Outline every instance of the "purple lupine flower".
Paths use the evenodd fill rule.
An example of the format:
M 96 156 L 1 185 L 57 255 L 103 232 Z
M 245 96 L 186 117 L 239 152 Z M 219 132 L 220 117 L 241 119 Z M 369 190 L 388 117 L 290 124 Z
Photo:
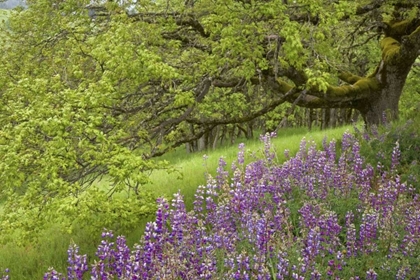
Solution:
M 372 268 L 370 269 L 366 272 L 366 280 L 376 280 L 377 278 L 377 274 Z
M 158 209 L 156 213 L 156 217 L 155 222 L 150 222 L 146 224 L 145 232 L 143 238 L 143 244 L 142 253 L 139 257 L 139 262 L 141 262 L 142 274 L 142 279 L 147 279 L 156 273 L 156 269 L 163 260 L 163 247 L 168 240 L 167 237 L 167 229 L 166 224 L 169 216 L 168 211 L 169 205 L 165 199 L 159 198 L 157 201 L 158 205 Z
M 348 150 L 349 150 L 353 143 L 355 139 L 354 138 L 352 134 L 347 131 L 343 134 L 342 141 L 342 151 L 344 152 Z
M 360 174 L 363 168 L 362 163 L 363 165 L 363 160 L 360 154 L 360 146 L 358 142 L 354 142 L 352 147 L 353 165 L 353 170 L 355 174 Z
M 115 243 L 116 249 L 112 252 L 114 252 L 114 260 L 115 264 L 113 265 L 114 273 L 118 278 L 122 278 L 126 277 L 129 272 L 130 274 L 131 268 L 131 251 L 129 247 L 127 246 L 125 237 L 121 236 L 118 236 Z
M 346 215 L 346 227 L 347 231 L 346 236 L 346 243 L 347 257 L 356 256 L 358 251 L 357 246 L 356 228 L 353 222 L 354 218 L 354 214 L 350 211 L 348 211 Z
M 328 266 L 327 274 L 328 276 L 332 276 L 334 274 L 335 266 L 335 261 L 333 260 L 329 260 L 327 264 Z
M 114 234 L 110 231 L 105 231 L 102 235 L 103 238 L 107 238 L 102 240 L 100 245 L 99 245 L 97 250 L 96 255 L 99 259 L 99 261 L 95 263 L 92 267 L 91 274 L 94 279 L 108 279 L 108 277 L 112 277 L 113 273 L 114 273 L 113 269 L 115 265 L 114 252 L 114 242 L 110 242 L 108 239 L 112 240 Z
M 217 167 L 216 185 L 219 189 L 223 187 L 225 183 L 226 185 L 228 181 L 229 172 L 224 170 L 227 164 L 223 157 L 220 157 L 219 160 L 218 169 Z
M 205 203 L 206 209 L 208 212 L 208 218 L 211 219 L 211 217 L 215 211 L 217 207 L 217 198 L 219 195 L 219 188 L 215 181 L 212 182 L 209 180 L 206 186 L 205 193 Z
M 68 250 L 68 260 L 67 277 L 69 280 L 72 279 L 83 279 L 83 277 L 84 273 L 88 271 L 87 256 L 88 255 L 79 255 L 79 247 L 74 244 L 71 244 Z
M 375 139 L 377 139 L 382 142 L 382 137 L 381 139 L 378 129 L 379 128 L 375 125 L 373 125 L 370 127 L 370 131 L 372 135 Z
M 405 194 L 407 188 L 405 184 L 400 182 L 400 177 L 397 175 L 388 178 L 388 173 L 384 172 L 379 183 L 379 188 L 377 192 L 376 196 L 372 194 L 370 198 L 371 200 L 371 205 L 377 212 L 381 213 L 382 218 L 385 219 L 392 214 L 396 206 L 397 201 L 399 196 Z
M 271 280 L 270 272 L 269 271 L 266 265 L 267 259 L 262 253 L 261 255 L 254 255 L 253 258 L 252 277 L 252 279 L 265 280 Z
M 371 139 L 371 138 L 367 130 L 364 130 L 363 135 L 362 133 L 362 138 L 366 141 L 370 141 Z
M 203 216 L 203 209 L 204 199 L 206 187 L 201 185 L 199 186 L 198 186 L 194 196 L 195 198 L 193 203 L 194 207 L 194 212 L 196 215 Z
M 322 215 L 318 222 L 318 227 L 319 225 L 321 231 L 322 250 L 327 251 L 331 254 L 335 252 L 340 243 L 339 239 L 338 237 L 340 233 L 342 228 L 339 224 L 337 214 L 333 212 L 329 212 L 323 215 Z
M 318 269 L 324 273 L 323 277 L 336 277 L 344 265 L 345 255 L 349 257 L 364 253 L 369 254 L 376 249 L 380 231 L 382 237 L 390 216 L 383 214 L 393 211 L 401 217 L 405 210 L 406 218 L 394 223 L 400 232 L 405 232 L 402 242 L 393 246 L 413 255 L 418 249 L 419 201 L 410 203 L 411 196 L 406 196 L 408 187 L 401 183 L 399 177 L 392 173 L 375 176 L 373 168 L 368 166 L 363 169 L 363 159 L 360 155 L 360 145 L 350 136 L 346 136 L 343 153 L 337 163 L 334 148 L 324 140 L 323 151 L 318 151 L 312 142 L 301 144 L 301 151 L 281 166 L 273 164 L 274 154 L 269 154 L 269 160 L 260 160 L 234 171 L 233 183 L 229 186 L 225 169 L 226 163 L 222 160 L 219 165 L 217 179 L 208 178 L 207 185 L 199 187 L 196 193 L 193 211 L 187 213 L 181 194 L 176 195 L 170 208 L 165 200 L 158 200 L 159 205 L 155 221 L 147 224 L 145 233 L 141 242 L 131 253 L 122 236 L 113 241 L 113 233 L 105 232 L 97 253 L 99 259 L 92 269 L 92 279 L 213 279 L 220 276 L 220 270 L 229 279 L 269 279 L 270 275 L 278 279 L 321 279 Z M 344 245 L 337 237 L 342 234 L 337 214 L 329 210 L 326 198 L 333 194 L 337 199 L 353 198 L 355 193 L 359 193 L 359 202 L 354 213 L 361 216 L 360 240 L 357 244 L 354 214 L 349 211 L 346 216 L 346 237 Z M 290 205 L 295 198 L 300 204 L 302 197 L 294 197 L 295 190 L 311 199 L 298 212 L 300 216 L 300 232 L 293 228 L 296 223 L 290 221 Z M 367 279 L 374 279 L 376 272 L 372 269 L 367 272 Z M 216 265 L 222 253 L 226 263 Z M 271 143 L 265 138 L 267 152 Z M 401 267 L 398 275 L 406 275 Z M 286 257 L 286 252 L 291 253 L 290 261 Z M 340 251 L 345 246 L 347 254 Z M 238 154 L 238 163 L 242 160 Z M 55 272 L 54 277 L 61 277 Z M 357 276 L 351 279 L 361 279 Z
M 4 271 L 4 272 L 0 279 L 3 280 L 10 280 L 9 271 L 10 273 L 10 271 L 7 267 Z
M 264 135 L 260 135 L 260 139 L 264 144 L 264 148 L 263 153 L 264 151 L 265 160 L 270 164 L 275 157 L 275 152 L 274 154 L 271 150 L 272 146 L 271 143 L 271 139 L 276 137 L 276 133 L 274 132 L 270 132 L 272 133 L 267 133 Z
M 290 269 L 290 263 L 288 259 L 286 258 L 287 256 L 287 254 L 282 252 L 278 254 L 277 272 L 276 277 L 277 280 L 283 280 L 288 278 Z
M 271 211 L 267 210 L 266 210 L 262 216 L 263 217 L 259 218 L 256 224 L 256 242 L 258 250 L 260 251 L 259 255 L 261 256 L 265 255 L 270 252 L 269 251 L 269 243 L 273 234 L 274 234 L 274 229 L 275 227 L 273 219 L 272 221 L 272 216 Z
M 340 242 L 338 236 L 341 231 L 341 227 L 338 223 L 338 218 L 335 212 L 329 212 L 324 213 L 326 214 L 321 214 L 321 209 L 319 205 L 314 205 L 306 203 L 299 211 L 301 215 L 301 227 L 303 230 L 308 229 L 310 230 L 316 227 L 319 228 L 320 238 L 321 245 L 319 249 L 330 253 L 335 252 Z
M 337 275 L 338 272 L 342 270 L 343 265 L 345 265 L 344 261 L 343 260 L 343 255 L 341 251 L 337 251 L 335 257 L 335 259 L 330 259 L 327 263 L 327 274 L 328 276 L 332 276 Z M 336 278 L 337 280 L 337 277 Z
M 362 250 L 366 253 L 374 252 L 377 248 L 375 240 L 377 239 L 378 223 L 378 214 L 374 212 L 369 212 L 371 213 L 364 213 L 362 219 L 362 223 L 360 226 L 360 245 Z
M 374 169 L 371 165 L 367 165 L 359 174 L 356 174 L 357 178 L 356 180 L 359 187 L 358 189 L 359 191 L 359 200 L 364 204 L 368 204 L 368 203 L 370 192 L 372 188 L 372 183 L 374 176 Z
M 301 140 L 298 152 L 296 156 L 296 158 L 303 159 L 307 158 L 306 157 L 307 151 L 307 142 L 305 137 Z
M 326 155 L 328 159 L 331 163 L 335 163 L 336 155 L 336 142 L 335 140 L 331 140 L 328 147 L 326 150 Z
M 311 272 L 310 279 L 311 280 L 320 280 L 322 275 L 319 271 L 315 269 L 315 270 Z
M 396 172 L 396 170 L 399 165 L 401 153 L 399 145 L 399 142 L 397 141 L 393 149 L 391 159 L 391 169 L 390 167 L 391 172 Z
M 315 226 L 317 227 L 310 228 L 307 236 L 304 241 L 304 246 L 302 250 L 302 255 L 305 266 L 308 267 L 312 264 L 315 258 L 320 252 L 321 242 L 320 231 L 319 227 Z
M 409 266 L 405 265 L 403 265 L 398 271 L 395 278 L 397 280 L 403 280 L 407 279 L 407 274 L 410 273 L 410 269 L 411 270 Z
M 48 272 L 44 274 L 43 280 L 63 280 L 67 279 L 63 275 L 62 273 L 58 273 L 57 271 L 50 267 Z
M 170 242 L 174 244 L 181 244 L 184 237 L 185 224 L 187 221 L 187 215 L 184 202 L 182 196 L 178 191 L 174 196 L 172 203 L 172 208 L 170 211 L 169 216 L 170 226 L 171 224 Z
M 239 166 L 243 166 L 244 165 L 245 157 L 245 145 L 244 143 L 240 143 L 238 147 L 239 150 L 237 158 L 237 163 L 238 161 Z
M 226 275 L 228 279 L 236 279 L 240 280 L 245 279 L 251 279 L 251 266 L 249 256 L 241 254 L 240 254 L 235 258 L 233 258 L 229 260 L 225 261 L 225 264 L 229 265 L 228 267 L 233 271 L 228 274 L 230 275 Z
M 382 124 L 387 125 L 389 124 L 386 111 L 382 112 Z
M 285 148 L 284 153 L 285 159 L 288 160 L 290 159 L 290 150 L 286 149 Z
M 305 277 L 301 275 L 297 274 L 299 273 L 293 272 L 292 275 L 292 279 L 297 280 L 305 280 Z
M 303 207 L 298 211 L 301 216 L 301 226 L 309 229 L 314 227 L 317 226 L 317 218 L 320 212 L 320 206 L 318 205 L 314 205 L 309 203 L 305 203 Z
M 407 224 L 405 230 L 406 230 L 406 234 L 403 240 L 402 244 L 403 254 L 413 256 L 417 253 L 420 248 L 420 207 L 414 208 L 413 207 L 406 210 L 406 218 Z

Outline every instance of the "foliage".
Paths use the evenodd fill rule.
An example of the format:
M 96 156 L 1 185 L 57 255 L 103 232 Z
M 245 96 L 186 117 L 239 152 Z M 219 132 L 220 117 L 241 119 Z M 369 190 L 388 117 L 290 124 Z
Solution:
M 404 90 L 405 92 L 400 101 L 400 115 L 401 119 L 406 119 L 414 118 L 418 115 L 418 111 L 420 107 L 420 85 L 419 81 L 420 73 L 420 61 L 419 58 L 416 62 L 416 67 L 414 67 L 409 74 Z
M 68 265 L 66 254 L 69 244 L 76 243 L 80 248 L 80 254 L 86 254 L 93 257 L 101 240 L 101 234 L 92 232 L 91 228 L 85 227 L 75 227 L 71 233 L 65 232 L 60 232 L 60 226 L 52 222 L 40 230 L 37 244 L 32 243 L 22 246 L 14 242 L 0 245 L 0 273 L 2 268 L 10 268 L 12 279 L 41 279 L 49 267 L 53 267 L 58 271 L 66 271 Z M 237 145 L 245 142 L 246 154 L 245 164 L 252 162 L 255 158 L 252 154 L 260 155 L 259 150 L 261 146 L 259 139 L 248 139 L 242 137 L 237 139 L 233 147 L 230 143 L 211 151 L 205 151 L 189 154 L 181 147 L 175 151 L 165 154 L 161 158 L 168 161 L 172 166 L 181 172 L 182 176 L 177 173 L 169 173 L 164 170 L 156 170 L 150 174 L 150 183 L 144 185 L 144 189 L 169 199 L 179 191 L 183 196 L 187 212 L 193 209 L 194 195 L 199 185 L 206 184 L 207 174 L 215 176 L 219 158 L 223 156 L 226 162 L 234 162 L 237 156 Z M 291 154 L 295 154 L 299 148 L 297 144 L 304 137 L 310 137 L 321 147 L 323 137 L 340 139 L 346 129 L 351 129 L 351 126 L 328 130 L 308 132 L 306 128 L 280 129 L 276 138 L 272 139 L 272 146 L 279 151 L 289 149 Z M 110 225 L 106 227 L 112 229 L 115 236 L 122 235 L 126 237 L 127 245 L 131 248 L 142 237 L 147 222 L 154 220 L 155 214 L 140 219 L 134 230 L 124 231 L 117 226 Z M 110 184 L 105 179 L 98 184 L 99 189 L 105 188 Z M 278 162 L 285 162 L 285 157 L 280 152 L 277 156 Z M 204 154 L 208 155 L 203 165 L 203 158 Z M 95 222 L 100 221 L 96 218 Z
M 418 190 L 420 190 L 419 177 L 420 179 L 420 168 L 419 164 L 420 160 L 419 154 L 420 150 L 420 136 L 418 132 L 418 128 L 420 124 L 420 117 L 414 116 L 406 121 L 400 121 L 387 126 L 373 127 L 371 130 L 362 132 L 359 131 L 357 135 L 361 142 L 362 152 L 366 157 L 367 162 L 374 166 L 377 165 L 383 169 L 388 171 L 392 166 L 396 166 L 395 160 L 399 160 L 399 164 L 397 170 L 403 180 L 411 184 Z M 400 151 L 397 155 L 391 153 L 395 146 L 399 147 Z
M 346 97 L 355 87 L 358 100 L 378 88 L 363 84 L 356 87 L 338 84 L 337 76 L 344 68 L 364 74 L 380 61 L 382 57 L 369 57 L 373 37 L 384 33 L 382 16 L 392 18 L 395 11 L 405 10 L 401 18 L 410 20 L 406 29 L 399 28 L 401 21 L 389 27 L 392 32 L 407 35 L 413 49 L 417 46 L 416 3 L 400 8 L 396 0 L 370 9 L 369 1 L 298 1 L 292 4 L 282 0 L 262 1 L 101 1 L 73 0 L 65 1 L 27 0 L 27 8 L 10 12 L 9 26 L 0 33 L 2 56 L 0 60 L 0 177 L 2 181 L 1 199 L 5 201 L 0 219 L 3 241 L 13 239 L 20 243 L 36 238 L 37 232 L 48 223 L 54 221 L 71 231 L 77 223 L 93 227 L 95 231 L 104 226 L 117 226 L 127 230 L 135 226 L 137 216 L 149 214 L 155 210 L 152 196 L 141 189 L 153 169 L 170 170 L 165 162 L 151 160 L 178 146 L 195 141 L 219 125 L 246 123 L 276 110 L 283 102 L 299 100 L 298 105 L 313 107 L 352 107 L 362 103 Z M 105 189 L 93 188 L 102 180 L 110 183 Z M 344 95 L 345 101 L 337 97 L 337 92 Z M 359 69 L 363 63 L 370 69 Z M 93 217 L 107 217 L 101 221 Z M 374 62 L 367 65 L 363 60 Z M 382 28 L 371 28 L 380 24 Z
M 115 239 L 110 231 L 104 232 L 102 242 L 98 248 L 96 261 L 89 266 L 87 256 L 79 255 L 77 246 L 71 244 L 68 254 L 69 258 L 68 279 L 81 279 L 83 274 L 90 273 L 94 279 L 113 277 L 134 279 L 175 278 L 214 279 L 322 279 L 329 277 L 344 279 L 385 279 L 392 275 L 398 279 L 410 279 L 419 275 L 420 233 L 418 227 L 420 216 L 419 193 L 401 180 L 397 172 L 399 150 L 397 145 L 393 151 L 393 163 L 388 171 L 375 169 L 364 161 L 360 153 L 360 145 L 351 134 L 343 135 L 341 155 L 337 155 L 335 141 L 325 142 L 322 149 L 318 150 L 310 141 L 302 140 L 299 152 L 283 164 L 277 164 L 271 148 L 271 135 L 262 136 L 264 158 L 244 166 L 244 146 L 240 145 L 237 161 L 233 164 L 234 176 L 229 180 L 225 162 L 221 159 L 216 178 L 210 178 L 206 186 L 200 186 L 197 191 L 193 211 L 187 213 L 181 194 L 176 194 L 170 205 L 165 199 L 159 199 L 155 222 L 149 223 L 140 244 L 131 249 L 126 245 L 124 237 L 120 236 Z M 53 269 L 45 275 L 46 279 L 67 279 Z
M 148 181 L 147 172 L 154 169 L 167 168 L 166 163 L 146 160 L 143 155 L 134 153 L 124 139 L 130 139 L 130 119 L 113 113 L 111 109 L 117 103 L 124 103 L 121 94 L 129 91 L 144 81 L 164 76 L 169 79 L 171 68 L 161 63 L 160 59 L 141 46 L 134 45 L 130 29 L 122 30 L 122 23 L 104 27 L 103 32 L 98 32 L 98 27 L 91 26 L 90 19 L 77 13 L 66 13 L 66 9 L 83 4 L 78 1 L 66 1 L 66 5 L 56 10 L 41 1 L 32 4 L 30 9 L 15 13 L 10 22 L 13 32 L 8 34 L 5 54 L 2 59 L 0 83 L 2 87 L 0 144 L 2 189 L 1 195 L 8 200 L 2 205 L 3 211 L 1 218 L 2 238 L 14 238 L 19 242 L 28 241 L 37 237 L 36 233 L 46 224 L 52 221 L 62 224 L 62 228 L 71 231 L 74 225 L 82 225 L 101 230 L 105 224 L 117 226 L 127 230 L 135 226 L 140 215 L 147 215 L 155 211 L 154 198 L 140 188 Z M 89 187 L 102 179 L 109 182 L 107 189 L 94 189 Z M 126 79 L 129 73 L 131 77 L 126 84 L 119 85 L 120 79 Z M 106 47 L 100 44 L 104 41 L 109 42 Z M 102 216 L 107 218 L 103 220 L 96 220 Z M 142 131 L 136 131 L 140 138 Z M 19 44 L 19 52 L 14 51 Z

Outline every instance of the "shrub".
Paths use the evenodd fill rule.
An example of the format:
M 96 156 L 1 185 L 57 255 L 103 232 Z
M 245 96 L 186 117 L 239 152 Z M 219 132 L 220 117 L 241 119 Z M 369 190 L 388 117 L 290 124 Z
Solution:
M 400 122 L 389 125 L 377 127 L 373 127 L 368 131 L 361 132 L 356 129 L 356 135 L 361 144 L 361 152 L 366 158 L 367 162 L 374 166 L 380 165 L 382 169 L 388 170 L 392 168 L 396 168 L 398 173 L 401 175 L 401 179 L 411 184 L 420 190 L 418 179 L 420 178 L 420 135 L 418 129 L 420 125 L 420 117 L 417 116 L 405 122 Z M 396 144 L 399 148 L 399 154 L 393 154 L 392 152 Z

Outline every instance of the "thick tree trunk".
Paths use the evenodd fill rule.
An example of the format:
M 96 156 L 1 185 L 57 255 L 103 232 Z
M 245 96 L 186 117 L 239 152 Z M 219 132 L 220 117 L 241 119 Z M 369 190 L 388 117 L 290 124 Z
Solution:
M 380 68 L 376 76 L 381 82 L 381 88 L 366 99 L 363 99 L 358 102 L 356 107 L 360 112 L 365 122 L 368 126 L 375 125 L 398 119 L 398 105 L 407 76 L 412 64 L 405 67 L 401 64 L 395 65 L 388 65 L 383 65 L 383 69 Z
M 322 90 L 319 85 L 312 84 L 301 92 L 283 79 L 270 77 L 266 80 L 268 85 L 275 91 L 283 93 L 287 101 L 302 107 L 313 108 L 342 108 L 357 109 L 361 114 L 367 126 L 377 125 L 385 121 L 391 121 L 398 118 L 398 104 L 408 74 L 413 64 L 420 53 L 420 18 L 407 20 L 383 22 L 384 37 L 380 42 L 382 53 L 380 62 L 375 72 L 367 77 L 358 76 L 344 71 L 339 73 L 338 78 L 346 83 L 338 86 L 328 85 Z M 286 71 L 285 75 L 297 85 L 305 84 L 308 80 L 305 74 L 297 71 Z

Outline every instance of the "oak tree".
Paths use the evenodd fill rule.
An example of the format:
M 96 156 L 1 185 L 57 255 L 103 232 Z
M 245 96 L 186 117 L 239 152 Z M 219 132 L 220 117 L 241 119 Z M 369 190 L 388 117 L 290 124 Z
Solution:
M 272 0 L 262 1 L 242 0 L 132 1 L 28 0 L 26 8 L 11 12 L 7 28 L 1 32 L 2 50 L 0 69 L 0 171 L 2 182 L 2 194 L 6 199 L 1 220 L 3 231 L 19 227 L 28 231 L 59 217 L 69 228 L 77 224 L 92 224 L 91 212 L 109 221 L 98 226 L 119 224 L 128 228 L 135 223 L 135 216 L 153 211 L 151 201 L 140 189 L 155 168 L 167 168 L 166 163 L 151 160 L 174 148 L 198 139 L 220 125 L 246 123 L 273 111 L 285 102 L 308 108 L 351 108 L 359 111 L 368 125 L 379 124 L 385 114 L 390 119 L 398 118 L 398 105 L 407 76 L 420 52 L 420 4 L 415 0 L 368 0 L 356 1 Z M 105 190 L 92 187 L 103 177 L 107 184 Z

